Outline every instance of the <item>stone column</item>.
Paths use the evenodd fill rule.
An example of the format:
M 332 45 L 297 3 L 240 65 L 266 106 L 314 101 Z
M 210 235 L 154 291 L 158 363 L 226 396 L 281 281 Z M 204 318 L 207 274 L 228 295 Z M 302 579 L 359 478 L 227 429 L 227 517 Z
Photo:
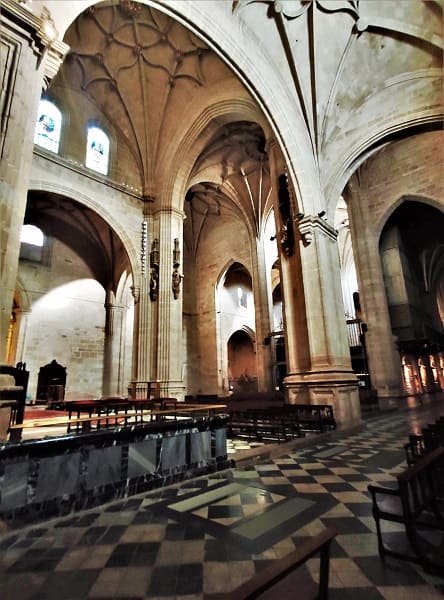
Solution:
M 157 360 L 156 379 L 161 381 L 162 396 L 172 396 L 180 398 L 184 394 L 183 367 L 184 361 L 182 319 L 183 289 L 184 282 L 183 277 L 183 211 L 163 207 L 155 216 L 158 220 L 159 226 L 159 250 L 160 254 L 159 275 L 159 286 L 157 324 L 157 335 L 154 341 L 157 348 Z
M 351 367 L 340 279 L 339 253 L 337 248 L 336 231 L 318 216 L 304 216 L 296 204 L 292 190 L 288 189 L 290 209 L 289 213 L 282 207 L 286 196 L 279 190 L 285 183 L 285 164 L 276 146 L 273 142 L 269 150 L 272 178 L 278 186 L 278 193 L 275 201 L 276 228 L 279 245 L 285 338 L 286 342 L 287 374 L 284 383 L 289 403 L 329 404 L 333 406 L 337 421 L 343 424 L 359 423 L 361 419 L 357 378 Z
M 44 8 L 40 16 L 33 15 L 24 5 L 11 0 L 2 0 L 0 15 L 1 35 L 0 42 L 2 58 L 2 93 L 0 97 L 1 132 L 0 141 L 0 322 L 0 361 L 5 360 L 9 321 L 16 281 L 20 243 L 20 234 L 26 206 L 28 184 L 32 162 L 33 142 L 38 106 L 42 90 L 56 73 L 68 48 L 65 44 L 56 41 L 57 33 L 47 10 Z
M 296 235 L 291 253 L 283 251 L 281 232 L 283 224 L 279 208 L 278 187 L 279 175 L 285 173 L 285 163 L 275 141 L 271 140 L 268 145 L 268 152 L 270 159 L 271 180 L 273 184 L 273 199 L 278 245 L 283 312 L 283 319 L 286 349 L 287 379 L 295 382 L 303 379 L 303 374 L 309 370 L 310 362 L 304 291 L 299 242 Z M 304 403 L 309 401 L 308 388 L 300 387 L 296 398 L 294 394 L 290 395 L 292 402 Z M 294 234 L 296 233 L 293 219 L 291 219 L 290 225 Z M 299 212 L 296 207 L 292 205 L 292 214 Z
M 119 371 L 120 353 L 122 342 L 122 331 L 123 317 L 126 307 L 122 306 L 116 304 L 113 290 L 108 290 L 106 295 L 105 306 L 105 325 L 104 348 L 104 358 L 102 388 L 102 392 L 103 396 L 113 396 L 126 395 L 126 390 L 123 389 Z
M 28 320 L 31 310 L 16 308 L 14 312 L 15 312 L 16 321 L 14 327 L 13 326 L 12 338 L 10 342 L 10 350 L 7 359 L 8 364 L 15 364 L 18 362 L 23 362 L 25 342 L 26 340 L 26 335 Z
M 269 276 L 266 266 L 264 241 L 261 237 L 256 239 L 256 252 L 253 258 L 253 280 L 255 304 L 256 342 L 256 356 L 258 383 L 258 391 L 272 390 L 271 355 L 271 345 L 264 342 L 269 335 L 271 328 L 272 317 L 271 310 L 271 299 L 269 296 L 267 283 Z
M 146 208 L 141 221 L 141 266 L 139 274 L 135 278 L 136 283 L 132 290 L 135 304 L 134 309 L 133 361 L 132 366 L 132 382 L 143 382 L 155 380 L 155 346 L 152 341 L 156 333 L 154 326 L 157 306 L 157 296 L 150 295 L 151 268 L 150 263 L 150 249 L 155 242 L 157 234 L 154 228 L 153 217 Z
M 337 232 L 325 219 L 318 216 L 305 216 L 299 220 L 299 231 L 301 238 L 301 262 L 303 274 L 308 338 L 310 357 L 310 367 L 301 380 L 290 375 L 286 381 L 290 397 L 297 398 L 302 383 L 308 386 L 310 403 L 333 405 L 336 417 L 341 423 L 360 422 L 360 407 L 357 376 L 352 372 L 341 286 L 339 254 L 337 246 Z

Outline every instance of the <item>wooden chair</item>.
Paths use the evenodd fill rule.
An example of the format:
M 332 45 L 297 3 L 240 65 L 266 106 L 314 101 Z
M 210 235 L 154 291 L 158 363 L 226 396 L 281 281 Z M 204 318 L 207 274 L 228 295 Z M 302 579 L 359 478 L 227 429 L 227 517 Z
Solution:
M 280 559 L 276 560 L 260 571 L 252 578 L 228 593 L 214 595 L 214 600 L 251 600 L 259 598 L 263 600 L 286 599 L 304 600 L 316 598 L 316 600 L 327 600 L 328 596 L 330 544 L 336 535 L 336 531 L 332 528 L 327 528 L 319 534 L 305 540 L 292 552 Z M 300 577 L 296 570 L 309 560 L 319 554 L 320 557 L 319 586 L 316 586 L 310 576 Z
M 368 488 L 372 498 L 372 508 L 377 530 L 379 555 L 383 559 L 390 556 L 419 563 L 426 571 L 442 573 L 444 566 L 444 519 L 439 499 L 442 495 L 442 479 L 444 460 L 444 447 L 439 447 L 418 459 L 413 466 L 409 467 L 397 476 L 397 488 L 388 488 L 370 484 Z M 405 529 L 405 542 L 404 547 L 395 549 L 385 543 L 381 525 L 381 521 L 389 521 L 403 524 Z M 426 531 L 437 531 L 441 546 L 435 546 Z

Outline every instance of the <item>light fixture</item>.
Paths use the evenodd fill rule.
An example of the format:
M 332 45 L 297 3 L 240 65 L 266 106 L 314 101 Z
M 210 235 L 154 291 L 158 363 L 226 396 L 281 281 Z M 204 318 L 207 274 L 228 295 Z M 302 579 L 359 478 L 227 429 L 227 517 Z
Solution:
M 327 211 L 323 210 L 318 213 L 318 217 L 321 218 L 325 216 L 326 212 Z
M 298 220 L 302 220 L 304 217 L 305 216 L 304 213 L 298 212 L 300 213 L 297 213 L 296 217 Z

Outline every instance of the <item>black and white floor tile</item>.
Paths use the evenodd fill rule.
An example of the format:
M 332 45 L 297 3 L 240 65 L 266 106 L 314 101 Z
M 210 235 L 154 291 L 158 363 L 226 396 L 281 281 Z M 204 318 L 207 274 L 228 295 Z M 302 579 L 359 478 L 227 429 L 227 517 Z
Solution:
M 444 580 L 427 574 L 412 564 L 395 560 L 381 561 L 378 554 L 374 523 L 367 487 L 370 482 L 390 483 L 405 464 L 402 446 L 410 431 L 430 420 L 431 406 L 369 419 L 367 429 L 361 433 L 323 442 L 317 437 L 308 448 L 286 452 L 283 444 L 281 457 L 250 466 L 232 469 L 112 503 L 102 507 L 15 531 L 4 530 L 0 540 L 0 599 L 5 600 L 157 599 L 168 600 L 210 600 L 222 592 L 229 591 L 275 559 L 293 550 L 303 538 L 314 535 L 326 526 L 333 526 L 338 532 L 331 550 L 329 599 L 334 600 L 432 600 L 444 596 Z M 316 581 L 319 561 L 312 558 L 306 567 Z M 229 443 L 232 456 L 246 442 Z M 403 529 L 392 523 L 387 529 L 395 537 Z

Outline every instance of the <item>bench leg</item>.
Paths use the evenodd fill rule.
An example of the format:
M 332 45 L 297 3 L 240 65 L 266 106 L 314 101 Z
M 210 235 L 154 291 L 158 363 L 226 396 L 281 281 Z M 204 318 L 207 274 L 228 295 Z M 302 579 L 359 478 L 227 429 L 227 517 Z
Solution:
M 383 543 L 381 526 L 379 516 L 376 515 L 375 511 L 373 511 L 373 515 L 376 527 L 378 545 L 378 549 L 379 555 L 382 560 L 384 560 L 385 556 L 385 549 Z
M 331 540 L 321 548 L 320 555 L 320 568 L 319 587 L 318 600 L 328 600 L 329 572 L 329 566 L 330 550 Z

